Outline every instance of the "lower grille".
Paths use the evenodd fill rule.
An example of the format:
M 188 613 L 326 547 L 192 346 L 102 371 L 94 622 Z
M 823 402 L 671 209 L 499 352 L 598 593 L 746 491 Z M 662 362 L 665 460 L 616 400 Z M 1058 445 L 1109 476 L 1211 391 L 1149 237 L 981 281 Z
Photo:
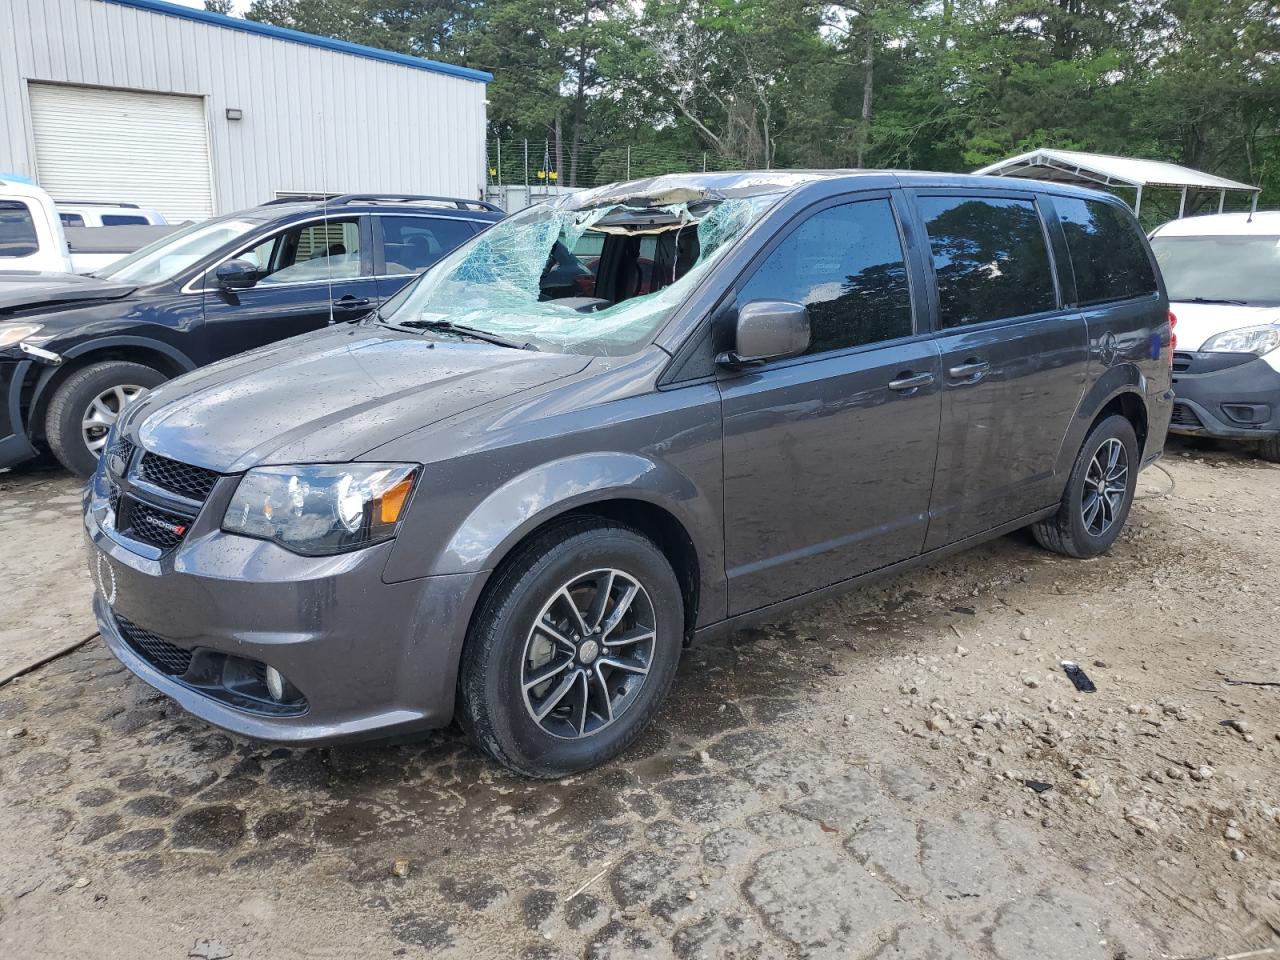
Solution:
M 125 533 L 142 542 L 150 544 L 164 550 L 172 549 L 181 541 L 192 520 L 186 517 L 163 510 L 141 501 L 131 500 L 127 513 Z
M 1175 403 L 1172 411 L 1171 424 L 1192 429 L 1203 429 L 1203 424 L 1190 406 L 1184 403 Z
M 189 669 L 192 658 L 192 652 L 182 648 L 122 618 L 117 616 L 116 621 L 122 637 L 130 648 L 142 658 L 162 672 L 171 676 L 182 676 Z

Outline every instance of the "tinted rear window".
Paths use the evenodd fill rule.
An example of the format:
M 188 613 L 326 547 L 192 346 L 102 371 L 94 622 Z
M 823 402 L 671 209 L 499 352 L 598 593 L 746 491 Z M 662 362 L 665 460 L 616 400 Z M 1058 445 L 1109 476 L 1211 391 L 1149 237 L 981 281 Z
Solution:
M 149 223 L 146 217 L 142 215 L 132 214 L 103 214 L 101 218 L 103 226 L 134 225 L 145 225 Z
M 938 285 L 941 327 L 947 328 L 1039 313 L 1055 309 L 1057 300 L 1044 233 L 1034 201 L 994 197 L 919 197 L 919 204 L 926 223 Z
M 35 254 L 38 250 L 38 240 L 34 222 L 30 211 L 25 203 L 15 200 L 0 200 L 0 258 L 9 257 L 23 257 Z
M 1154 294 L 1157 288 L 1155 276 L 1136 223 L 1125 211 L 1107 202 L 1055 197 L 1053 201 L 1065 234 L 1075 276 L 1078 303 L 1083 306 Z

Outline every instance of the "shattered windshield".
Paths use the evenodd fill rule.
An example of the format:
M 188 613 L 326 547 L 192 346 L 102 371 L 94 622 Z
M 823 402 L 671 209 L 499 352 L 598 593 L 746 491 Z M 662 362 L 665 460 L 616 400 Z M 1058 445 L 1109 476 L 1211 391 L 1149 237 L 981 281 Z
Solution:
M 653 333 L 727 249 L 782 195 L 777 192 L 731 197 L 690 190 L 687 198 L 658 201 L 637 196 L 591 204 L 560 202 L 535 206 L 501 221 L 428 271 L 418 282 L 383 308 L 383 323 L 403 329 L 422 328 L 485 335 L 497 341 L 557 352 L 613 356 L 632 351 Z

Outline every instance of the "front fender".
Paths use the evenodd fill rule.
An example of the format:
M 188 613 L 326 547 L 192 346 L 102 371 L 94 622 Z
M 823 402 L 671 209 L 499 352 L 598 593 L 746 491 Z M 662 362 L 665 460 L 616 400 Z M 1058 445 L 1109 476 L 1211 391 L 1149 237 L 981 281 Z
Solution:
M 592 504 L 623 500 L 642 501 L 664 511 L 684 528 L 697 554 L 700 577 L 700 612 L 713 615 L 723 601 L 723 542 L 718 509 L 693 480 L 669 464 L 637 454 L 617 452 L 589 452 L 550 461 L 515 476 L 488 493 L 458 524 L 432 560 L 427 576 L 492 571 L 533 531 L 555 517 Z M 388 569 L 389 579 L 401 579 L 395 570 Z
M 184 372 L 190 372 L 196 368 L 196 363 L 180 350 L 165 342 L 151 338 L 129 335 L 106 335 L 76 344 L 64 350 L 53 348 L 66 362 L 97 352 L 130 347 L 154 351 L 165 356 Z M 39 373 L 31 396 L 31 409 L 39 409 L 50 383 L 63 367 L 45 366 Z

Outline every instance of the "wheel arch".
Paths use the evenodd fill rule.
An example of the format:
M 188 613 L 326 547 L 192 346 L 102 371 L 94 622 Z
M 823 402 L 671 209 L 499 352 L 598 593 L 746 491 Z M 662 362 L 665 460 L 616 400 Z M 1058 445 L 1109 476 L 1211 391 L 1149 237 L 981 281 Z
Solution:
M 406 529 L 397 540 L 405 540 L 405 555 L 391 557 L 387 579 L 408 579 L 416 576 L 490 572 L 500 568 L 527 541 L 552 525 L 588 515 L 631 526 L 657 544 L 676 572 L 685 601 L 687 629 L 723 617 L 723 539 L 717 500 L 669 464 L 637 454 L 613 451 L 580 454 L 545 463 L 512 478 L 493 489 L 441 538 L 442 548 L 429 557 L 420 556 L 411 546 L 418 537 Z
M 44 422 L 50 401 L 59 386 L 75 373 L 94 363 L 117 360 L 140 363 L 158 370 L 169 379 L 195 369 L 197 365 L 187 355 L 167 343 L 143 337 L 114 336 L 87 341 L 60 352 L 64 362 L 56 366 L 44 366 L 36 375 L 29 399 L 25 405 L 25 419 L 28 435 L 34 440 L 42 440 L 44 435 Z
M 1069 475 L 1079 450 L 1090 430 L 1105 417 L 1115 413 L 1125 416 L 1133 425 L 1139 441 L 1139 460 L 1143 460 L 1149 436 L 1150 421 L 1147 402 L 1147 380 L 1135 364 L 1122 364 L 1108 369 L 1084 395 L 1071 422 L 1059 452 L 1054 475 L 1063 478 Z

